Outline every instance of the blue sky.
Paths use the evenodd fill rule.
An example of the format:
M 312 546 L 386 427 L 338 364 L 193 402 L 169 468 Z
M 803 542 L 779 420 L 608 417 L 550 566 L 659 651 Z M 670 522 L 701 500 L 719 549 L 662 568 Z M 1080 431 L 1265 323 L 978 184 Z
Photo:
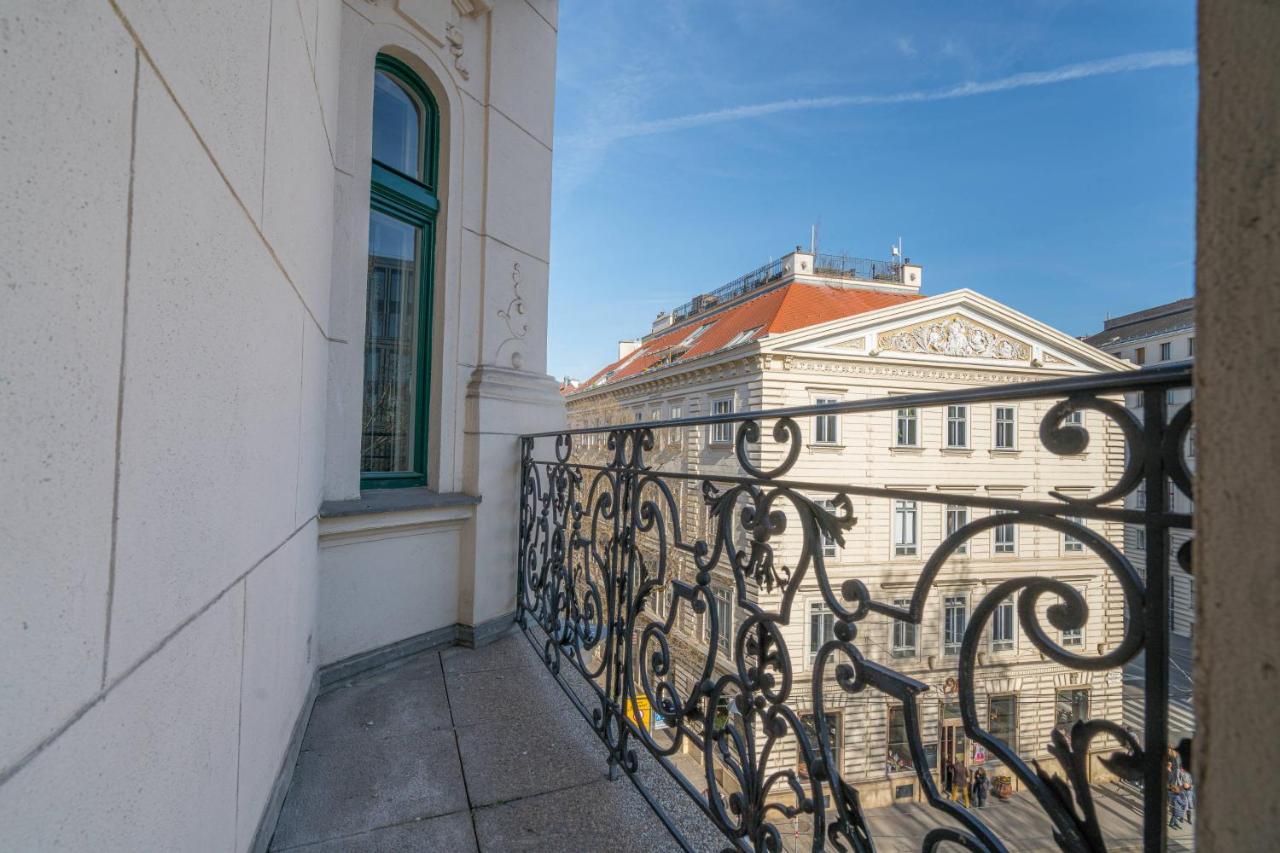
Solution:
M 1195 116 L 1194 5 L 1191 1 L 1033 0 L 932 3 L 794 0 L 561 0 L 556 105 L 548 371 L 583 379 L 616 355 L 616 340 L 643 334 L 656 313 L 724 283 L 809 239 L 810 225 L 820 221 L 820 249 L 882 259 L 900 234 L 906 255 L 922 265 L 927 295 L 968 286 L 1073 335 L 1097 331 L 1106 317 L 1191 295 L 1193 286 Z

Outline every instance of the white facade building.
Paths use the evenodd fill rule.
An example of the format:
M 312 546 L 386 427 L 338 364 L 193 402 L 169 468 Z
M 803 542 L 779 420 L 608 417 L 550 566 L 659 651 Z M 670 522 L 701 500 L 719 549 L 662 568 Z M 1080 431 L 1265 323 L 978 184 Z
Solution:
M 1146 366 L 1193 360 L 1195 356 L 1195 336 L 1194 299 L 1185 299 L 1106 320 L 1103 331 L 1083 339 L 1088 343 L 1136 366 Z M 1176 531 L 1172 535 L 1170 551 L 1170 628 L 1176 634 L 1188 639 L 1191 635 L 1195 617 L 1194 596 L 1194 577 L 1177 566 L 1177 552 L 1191 537 L 1190 532 Z M 1145 533 L 1140 526 L 1129 525 L 1125 534 L 1125 550 L 1137 566 L 1146 567 Z M 1193 500 L 1171 485 L 1167 497 L 1170 511 L 1191 514 L 1194 509 Z M 1190 389 L 1169 391 L 1166 399 L 1167 415 L 1170 419 L 1193 397 Z M 1140 394 L 1128 394 L 1125 402 L 1130 409 L 1140 412 L 1144 404 Z M 1126 507 L 1141 509 L 1143 497 L 1139 490 L 1126 498 Z M 1195 466 L 1194 425 L 1187 447 L 1189 465 Z
M 0 157 L 7 202 L 0 214 L 0 479 L 7 485 L 0 508 L 0 847 L 15 850 L 259 850 L 267 842 L 317 683 L 433 642 L 479 642 L 508 623 L 514 607 L 518 433 L 563 423 L 563 404 L 544 368 L 556 0 L 242 0 L 217 4 L 21 2 L 6 5 L 0 30 Z
M 564 387 L 573 427 L 846 402 L 1115 371 L 1123 362 L 971 290 L 921 296 L 922 268 L 796 252 L 657 319 L 650 335 L 621 344 L 618 360 L 578 385 Z M 900 490 L 921 497 L 894 501 L 850 495 L 856 525 L 823 547 L 833 586 L 858 578 L 878 601 L 910 598 L 922 566 L 950 532 L 993 511 L 948 504 L 945 495 L 1053 501 L 1053 493 L 1085 498 L 1119 479 L 1124 448 L 1118 427 L 1099 411 L 1081 410 L 1070 417 L 1091 434 L 1083 452 L 1059 456 L 1045 449 L 1037 433 L 1055 400 L 1025 400 L 807 417 L 800 423 L 804 448 L 786 480 L 834 487 L 814 499 L 831 499 L 841 484 Z M 1123 634 L 1122 594 L 1101 559 L 1080 541 L 1050 529 L 1008 524 L 978 534 L 946 564 L 936 579 L 920 626 L 873 615 L 859 625 L 856 644 L 866 656 L 930 686 L 918 703 L 932 765 L 941 768 L 957 755 L 974 765 L 987 761 L 964 736 L 955 690 L 960 637 L 977 602 L 1002 581 L 1031 574 L 1066 581 L 1082 593 L 1090 614 L 1082 629 L 1051 631 L 1051 640 L 1080 655 L 1114 649 Z M 1121 673 L 1072 671 L 1046 658 L 1027 640 L 1010 598 L 987 633 L 979 660 L 979 715 L 1027 757 L 1045 758 L 1051 729 L 1081 717 L 1121 717 Z M 867 807 L 921 798 L 902 731 L 901 709 L 872 692 L 849 698 L 831 681 L 830 700 L 841 707 L 836 724 L 843 772 Z M 737 474 L 732 423 L 659 430 L 650 460 L 654 470 Z M 833 617 L 812 576 L 805 576 L 783 632 L 797 675 L 809 679 L 815 650 L 832 637 Z M 685 530 L 706 537 L 707 513 L 695 480 L 678 484 Z M 687 682 L 696 678 L 707 623 L 683 611 Z M 721 567 L 712 579 L 722 624 L 735 624 L 734 578 Z M 776 539 L 776 560 L 794 565 L 803 538 L 794 518 Z M 778 612 L 780 592 L 753 585 L 751 594 L 766 611 Z M 756 466 L 766 470 L 780 462 L 782 450 L 762 440 Z M 1109 542 L 1120 543 L 1122 524 L 1089 522 L 1091 529 Z M 1089 771 L 1100 781 L 1108 774 L 1094 761 Z M 665 618 L 665 605 L 654 602 L 653 618 Z

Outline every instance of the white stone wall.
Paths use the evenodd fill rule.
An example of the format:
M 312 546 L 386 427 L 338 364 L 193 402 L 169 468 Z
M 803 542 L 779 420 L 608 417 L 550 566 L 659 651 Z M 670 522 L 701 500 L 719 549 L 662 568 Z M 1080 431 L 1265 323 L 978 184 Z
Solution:
M 0 849 L 248 849 L 319 665 L 443 626 L 479 623 L 514 607 L 515 433 L 558 423 L 563 414 L 554 382 L 544 375 L 555 2 L 481 3 L 309 0 L 244 0 L 215 4 L 20 1 L 0 10 L 0 146 L 6 202 L 0 213 L 0 480 L 7 485 L 0 506 Z M 443 124 L 430 486 L 482 496 L 481 508 L 397 522 L 322 526 L 321 503 L 357 495 L 373 62 L 384 49 L 411 63 L 440 100 Z M 493 412 L 468 413 L 468 396 L 493 401 Z M 512 328 L 497 310 L 522 318 Z

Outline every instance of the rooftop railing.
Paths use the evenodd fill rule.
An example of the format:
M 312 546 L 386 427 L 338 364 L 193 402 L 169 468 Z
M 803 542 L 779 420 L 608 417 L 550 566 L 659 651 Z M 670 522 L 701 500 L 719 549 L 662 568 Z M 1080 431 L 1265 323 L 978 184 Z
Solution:
M 876 804 L 909 797 L 933 825 L 922 831 L 921 850 L 949 842 L 974 850 L 999 851 L 1052 840 L 1064 850 L 1165 849 L 1170 762 L 1188 766 L 1189 739 L 1169 753 L 1170 594 L 1174 575 L 1190 574 L 1190 507 L 1192 401 L 1170 406 L 1170 392 L 1191 386 L 1189 363 L 1138 371 L 523 435 L 517 600 L 518 623 L 606 747 L 608 764 L 628 775 L 685 849 L 693 849 L 648 786 L 642 763 L 657 762 L 735 850 L 875 849 Z M 801 463 L 822 418 L 839 417 L 839 435 L 906 446 L 887 482 L 938 482 L 911 477 L 909 468 L 937 455 L 960 483 L 973 480 L 961 471 L 991 471 L 1005 489 L 894 487 L 858 479 L 867 462 L 840 468 L 837 454 L 818 467 Z M 924 446 L 920 424 L 1011 402 L 1037 429 L 1020 431 L 1016 455 L 952 454 Z M 995 783 L 997 797 L 1017 790 L 1044 818 L 1012 830 L 972 805 L 956 774 L 980 766 Z M 1134 837 L 1120 837 L 1097 802 L 1112 789 L 1134 792 Z M 1034 483 L 1015 498 L 1001 464 Z M 1056 458 L 1076 474 L 1030 475 Z M 1004 541 L 1023 542 L 1026 553 L 998 554 Z M 1144 536 L 1143 551 L 1123 544 L 1129 531 Z M 924 507 L 938 507 L 938 523 L 920 524 Z M 1129 684 L 1131 669 L 1145 661 L 1144 677 Z M 1140 703 L 1122 701 L 1128 689 L 1140 691 Z
M 782 278 L 785 271 L 783 258 L 778 258 L 706 294 L 701 294 L 683 305 L 672 310 L 672 322 L 677 323 L 688 317 L 732 300 L 743 294 Z
M 884 261 L 861 258 L 855 258 L 844 255 L 818 254 L 814 260 L 814 271 L 817 276 L 840 277 L 871 282 L 882 282 L 901 283 L 903 279 L 903 265 L 896 261 Z

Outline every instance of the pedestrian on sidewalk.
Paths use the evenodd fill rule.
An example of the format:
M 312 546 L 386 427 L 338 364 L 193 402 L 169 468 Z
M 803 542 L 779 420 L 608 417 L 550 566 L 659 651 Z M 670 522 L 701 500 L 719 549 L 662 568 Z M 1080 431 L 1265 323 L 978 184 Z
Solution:
M 950 798 L 952 795 L 953 777 L 952 770 L 952 763 L 944 763 L 942 769 L 941 776 L 942 788 L 944 795 Z
M 973 789 L 973 797 L 976 808 L 984 808 L 987 800 L 990 789 L 990 780 L 984 768 L 979 768 L 974 772 Z
M 1179 828 L 1184 823 L 1191 824 L 1191 811 L 1194 804 L 1194 789 L 1190 774 L 1186 770 L 1177 770 L 1175 785 L 1169 789 L 1171 815 L 1169 827 L 1175 829 Z
M 969 771 L 962 757 L 957 757 L 952 766 L 952 799 L 958 801 L 963 797 L 964 804 L 967 809 L 970 805 L 969 787 L 971 780 Z

